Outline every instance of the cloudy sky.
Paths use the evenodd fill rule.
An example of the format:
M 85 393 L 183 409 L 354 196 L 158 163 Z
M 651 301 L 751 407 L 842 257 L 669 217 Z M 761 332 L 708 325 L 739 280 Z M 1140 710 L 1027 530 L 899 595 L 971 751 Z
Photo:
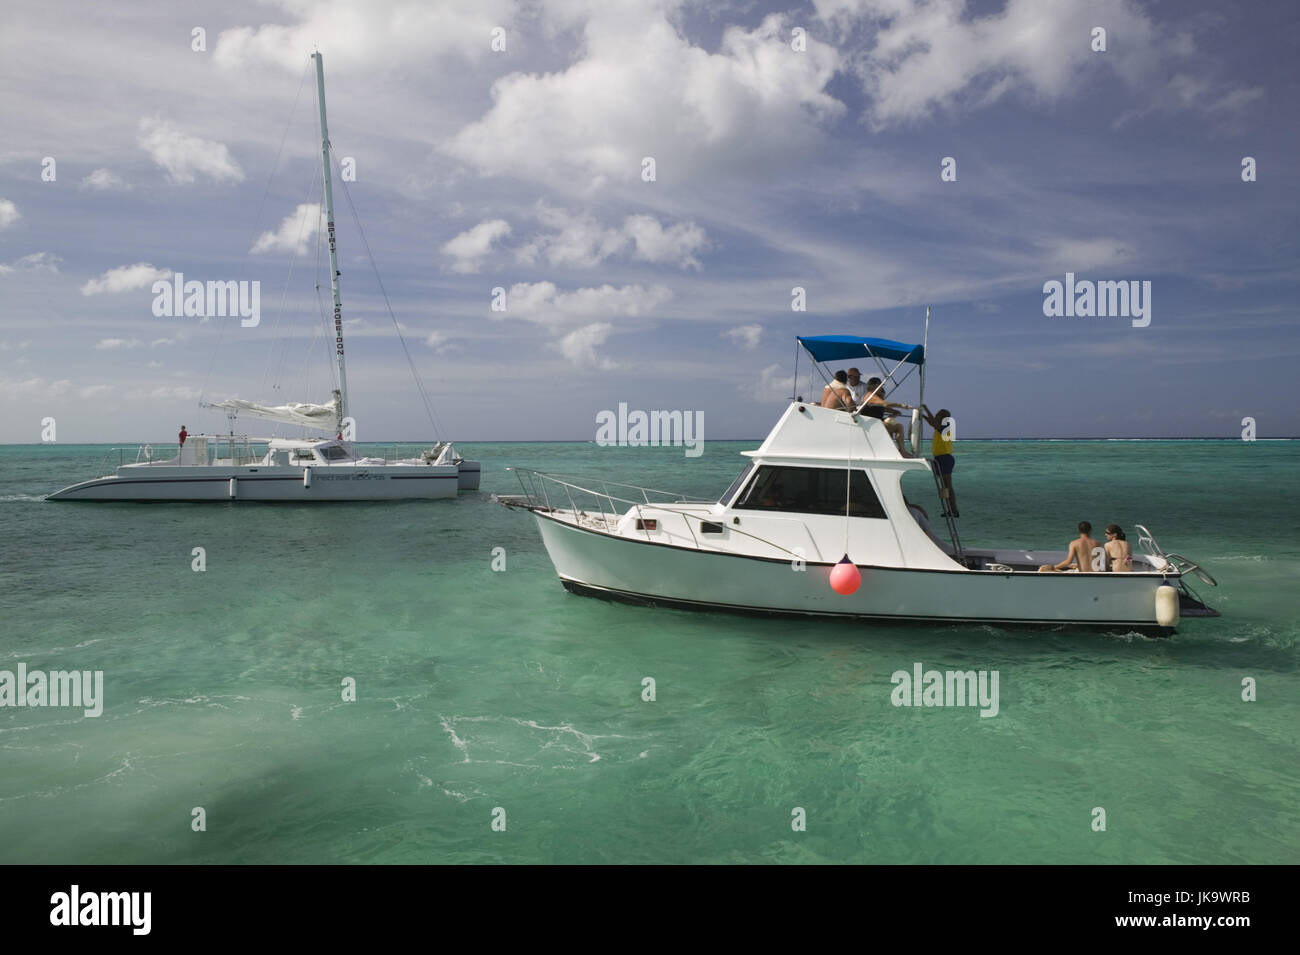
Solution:
M 309 54 L 323 52 L 332 146 L 356 176 L 336 191 L 351 408 L 362 440 L 429 438 L 431 429 L 350 208 L 354 204 L 394 312 L 446 438 L 592 440 L 597 411 L 618 408 L 704 410 L 706 438 L 762 436 L 790 395 L 795 334 L 852 333 L 920 342 L 925 305 L 933 307 L 927 403 L 953 408 L 964 436 L 1238 436 L 1248 415 L 1263 435 L 1300 435 L 1295 384 L 1298 357 L 1297 10 L 1294 2 L 1252 3 L 1249 16 L 1196 0 L 828 0 L 726 3 L 685 0 L 78 2 L 53 1 L 7 8 L 0 48 L 0 442 L 39 442 L 42 418 L 55 417 L 60 442 L 164 440 L 178 428 L 225 430 L 224 418 L 199 400 L 326 401 L 332 384 L 328 336 L 314 284 L 321 269 L 319 143 Z M 246 328 L 238 318 L 155 316 L 153 281 L 179 273 L 187 280 L 260 282 L 260 324 Z M 1044 315 L 1044 283 L 1075 280 L 1151 282 L 1150 320 Z M 792 310 L 794 288 L 805 289 L 806 311 Z

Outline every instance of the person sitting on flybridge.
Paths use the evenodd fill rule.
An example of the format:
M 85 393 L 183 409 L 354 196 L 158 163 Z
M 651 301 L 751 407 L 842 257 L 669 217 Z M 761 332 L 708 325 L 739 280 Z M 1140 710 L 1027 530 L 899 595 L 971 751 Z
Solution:
M 857 367 L 852 367 L 847 370 L 847 383 L 852 394 L 854 407 L 860 406 L 865 399 L 866 395 L 866 383 L 860 378 L 860 371 Z
M 889 409 L 904 409 L 911 410 L 911 406 L 895 402 L 884 401 L 884 387 L 881 379 L 874 377 L 866 382 L 867 398 L 857 409 L 858 414 L 882 420 L 900 452 L 904 453 L 903 439 L 904 435 L 902 425 L 889 413 Z
M 852 394 L 847 383 L 848 379 L 846 372 L 841 370 L 834 373 L 834 378 L 824 387 L 820 403 L 820 407 L 836 410 L 851 411 L 853 406 Z
M 1090 537 L 1091 523 L 1085 520 L 1078 523 L 1079 539 L 1071 540 L 1065 560 L 1055 565 L 1043 565 L 1038 568 L 1039 572 L 1089 572 L 1093 570 L 1093 552 L 1101 547 Z

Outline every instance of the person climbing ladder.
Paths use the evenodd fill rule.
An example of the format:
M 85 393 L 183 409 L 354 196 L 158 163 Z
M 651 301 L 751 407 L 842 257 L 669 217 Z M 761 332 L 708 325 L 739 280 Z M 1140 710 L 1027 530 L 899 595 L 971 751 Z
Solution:
M 956 464 L 953 452 L 955 440 L 955 424 L 948 409 L 941 409 L 933 415 L 926 406 L 922 405 L 921 410 L 926 422 L 933 429 L 932 440 L 932 456 L 938 469 L 941 482 L 940 494 L 944 509 L 942 517 L 959 517 L 952 480 L 952 473 Z

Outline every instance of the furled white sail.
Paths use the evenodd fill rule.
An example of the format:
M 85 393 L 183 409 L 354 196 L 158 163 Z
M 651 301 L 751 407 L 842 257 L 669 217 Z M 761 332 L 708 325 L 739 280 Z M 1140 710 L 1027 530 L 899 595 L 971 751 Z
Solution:
M 237 398 L 232 398 L 206 406 L 283 423 L 303 426 L 329 432 L 334 431 L 338 422 L 338 398 L 333 399 L 327 404 L 293 403 L 277 406 L 267 406 Z

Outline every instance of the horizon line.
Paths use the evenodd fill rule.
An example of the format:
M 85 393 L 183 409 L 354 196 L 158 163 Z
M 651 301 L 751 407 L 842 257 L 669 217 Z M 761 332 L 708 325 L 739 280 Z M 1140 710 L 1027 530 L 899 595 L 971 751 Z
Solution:
M 1150 436 L 1132 437 L 1086 436 L 1052 437 L 999 436 L 995 437 L 965 437 L 955 440 L 959 442 L 1082 442 L 1165 441 L 1228 441 L 1246 443 L 1257 441 L 1298 441 L 1300 436 L 1258 436 L 1251 441 L 1229 436 Z M 597 444 L 594 438 L 576 439 L 445 439 L 454 444 Z M 106 447 L 115 446 L 122 442 L 114 441 L 98 442 L 0 442 L 0 447 L 18 447 L 75 446 Z M 386 439 L 355 440 L 349 443 L 362 445 L 389 444 L 429 444 L 431 439 Z M 748 438 L 726 438 L 698 439 L 703 445 L 712 442 L 762 443 L 767 436 Z M 660 443 L 656 445 L 612 445 L 616 447 L 682 447 L 681 443 Z M 265 441 L 269 438 L 247 436 L 250 442 Z M 154 442 L 128 441 L 124 443 L 143 446 Z M 224 438 L 229 436 L 218 434 L 204 434 L 205 437 Z M 315 440 L 330 440 L 327 436 Z M 444 439 L 433 439 L 433 443 Z M 160 446 L 170 446 L 164 442 Z

